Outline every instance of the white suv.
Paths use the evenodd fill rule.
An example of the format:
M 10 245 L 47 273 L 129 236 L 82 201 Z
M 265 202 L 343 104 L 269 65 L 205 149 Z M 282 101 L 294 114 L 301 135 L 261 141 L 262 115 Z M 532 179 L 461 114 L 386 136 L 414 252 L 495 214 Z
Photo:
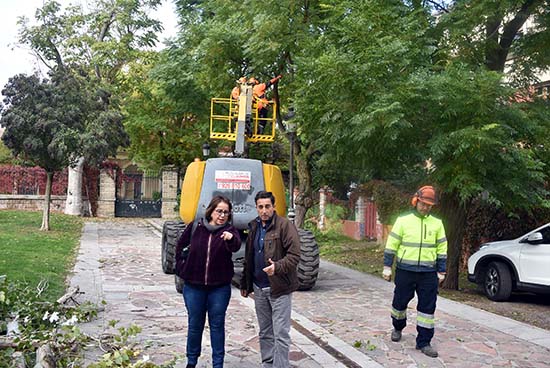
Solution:
M 550 293 L 550 222 L 516 239 L 482 244 L 479 250 L 468 258 L 468 280 L 478 284 L 483 290 L 489 299 L 496 301 L 504 301 L 508 299 L 512 291 L 526 291 L 538 293 Z

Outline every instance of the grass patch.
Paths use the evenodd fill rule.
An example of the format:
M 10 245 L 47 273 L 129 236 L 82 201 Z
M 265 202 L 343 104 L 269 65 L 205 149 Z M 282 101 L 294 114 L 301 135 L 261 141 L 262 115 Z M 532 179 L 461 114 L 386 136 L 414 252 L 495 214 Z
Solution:
M 325 233 L 316 233 L 316 239 L 319 245 L 321 258 L 332 262 L 358 271 L 382 277 L 384 246 L 371 241 L 357 241 L 349 238 L 334 231 L 330 231 Z M 459 290 L 451 290 L 439 288 L 440 295 L 453 300 L 462 301 L 473 298 L 477 299 L 481 296 L 476 290 L 476 285 L 468 281 L 466 272 L 459 275 Z
M 522 322 L 545 329 L 550 330 L 550 318 L 546 318 L 548 307 L 550 303 L 550 297 L 526 293 L 514 293 L 509 303 L 497 303 L 490 300 L 481 292 L 477 289 L 477 285 L 467 280 L 467 271 L 459 274 L 459 289 L 455 290 L 440 288 L 438 292 L 440 296 Z M 332 230 L 325 233 L 315 232 L 317 241 L 319 245 L 321 258 L 361 272 L 371 274 L 381 278 L 381 274 L 383 266 L 383 255 L 384 247 L 373 242 L 352 240 Z M 391 300 L 387 303 L 391 304 Z
M 21 281 L 33 286 L 44 280 L 48 282 L 48 288 L 45 293 L 48 300 L 54 300 L 65 293 L 65 280 L 74 262 L 77 246 L 81 235 L 82 221 L 80 217 L 51 213 L 50 218 L 50 232 L 40 231 L 42 212 L 37 212 L 2 210 L 0 214 L 0 259 L 0 275 L 6 275 L 10 281 Z
M 351 268 L 358 271 L 381 276 L 383 265 L 383 246 L 379 245 L 374 242 L 364 241 L 357 241 L 332 231 L 316 234 L 316 239 L 320 248 L 320 255 L 322 258 L 337 264 Z

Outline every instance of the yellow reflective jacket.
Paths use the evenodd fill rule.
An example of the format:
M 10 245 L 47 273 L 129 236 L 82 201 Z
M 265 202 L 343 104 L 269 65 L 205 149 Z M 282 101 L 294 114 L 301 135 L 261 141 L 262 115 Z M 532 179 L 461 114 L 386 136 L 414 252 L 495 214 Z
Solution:
M 384 266 L 392 266 L 394 258 L 397 258 L 396 267 L 400 269 L 417 272 L 445 272 L 446 268 L 447 248 L 447 241 L 443 224 L 441 220 L 431 215 L 423 216 L 416 211 L 413 212 L 402 215 L 397 219 L 388 237 L 384 254 Z

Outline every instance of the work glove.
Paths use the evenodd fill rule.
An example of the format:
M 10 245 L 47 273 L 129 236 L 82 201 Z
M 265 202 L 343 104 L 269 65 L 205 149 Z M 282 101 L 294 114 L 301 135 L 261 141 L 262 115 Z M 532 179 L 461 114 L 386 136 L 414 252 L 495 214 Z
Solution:
M 387 266 L 384 266 L 383 269 L 382 275 L 385 280 L 387 281 L 391 281 L 392 270 L 391 267 Z
M 444 273 L 439 272 L 437 273 L 438 279 L 440 284 L 445 280 L 446 274 Z

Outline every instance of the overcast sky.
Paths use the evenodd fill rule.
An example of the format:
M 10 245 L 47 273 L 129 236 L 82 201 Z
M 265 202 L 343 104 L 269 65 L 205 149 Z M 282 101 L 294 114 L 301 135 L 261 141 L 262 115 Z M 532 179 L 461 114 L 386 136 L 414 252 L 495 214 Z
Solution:
M 36 67 L 35 59 L 31 56 L 28 50 L 17 44 L 17 18 L 24 15 L 32 21 L 37 8 L 43 6 L 44 0 L 0 0 L 0 90 L 3 89 L 9 78 L 19 73 L 32 74 Z M 176 30 L 177 22 L 175 12 L 175 7 L 172 0 L 163 0 L 161 8 L 152 16 L 163 23 L 164 30 L 163 34 L 159 37 L 161 41 L 176 34 Z M 88 0 L 55 0 L 63 6 L 70 4 L 81 4 L 85 6 Z M 158 47 L 162 47 L 162 43 Z

